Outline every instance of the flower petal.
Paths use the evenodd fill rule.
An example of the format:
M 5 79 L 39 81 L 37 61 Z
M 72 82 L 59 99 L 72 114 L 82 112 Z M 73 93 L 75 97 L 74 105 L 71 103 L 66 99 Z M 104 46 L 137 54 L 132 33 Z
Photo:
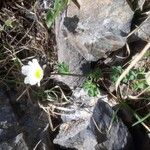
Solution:
M 39 64 L 37 60 L 38 59 L 33 59 L 32 62 L 33 64 L 37 64 L 39 67 Z
M 40 86 L 40 82 L 38 82 L 37 85 Z
M 34 85 L 37 84 L 37 81 L 34 79 L 28 76 L 27 76 L 24 81 L 25 85 L 26 84 Z
M 27 75 L 30 70 L 30 67 L 28 65 L 24 65 L 23 67 L 22 65 L 22 71 L 21 69 L 22 74 Z
M 27 77 L 25 77 L 24 82 L 26 84 L 30 84 L 30 79 Z
M 29 60 L 28 65 L 32 66 L 32 64 L 33 64 L 31 60 L 30 62 Z

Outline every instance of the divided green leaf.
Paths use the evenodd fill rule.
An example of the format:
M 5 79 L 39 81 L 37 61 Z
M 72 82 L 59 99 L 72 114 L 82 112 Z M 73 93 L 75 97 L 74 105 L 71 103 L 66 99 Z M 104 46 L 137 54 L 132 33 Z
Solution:
M 48 28 L 50 28 L 54 22 L 56 18 L 65 7 L 66 5 L 67 7 L 68 1 L 69 0 L 55 0 L 54 5 L 54 7 L 47 12 L 46 17 L 46 24 Z
M 68 74 L 69 72 L 69 67 L 65 62 L 61 62 L 63 63 L 60 63 L 57 65 L 58 73 L 63 74 Z
M 99 89 L 95 83 L 94 83 L 90 80 L 86 80 L 83 84 L 82 86 L 85 91 L 87 92 L 90 97 L 94 97 L 98 95 L 100 93 Z
M 143 68 L 137 68 L 139 69 L 134 69 L 130 70 L 128 74 L 123 78 L 122 83 L 129 84 L 132 89 L 136 91 L 138 91 L 144 89 L 148 86 L 145 80 L 145 69 Z M 124 71 L 122 67 L 120 66 L 113 66 L 111 72 L 110 77 L 110 81 L 111 79 L 112 83 L 115 83 L 118 79 L 122 72 Z

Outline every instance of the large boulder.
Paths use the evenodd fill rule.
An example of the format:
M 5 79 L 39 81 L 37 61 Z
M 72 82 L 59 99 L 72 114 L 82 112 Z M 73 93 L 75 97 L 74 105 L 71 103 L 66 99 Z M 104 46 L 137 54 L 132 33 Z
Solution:
M 20 150 L 34 149 L 36 147 L 37 150 L 47 150 L 49 149 L 53 150 L 54 148 L 50 134 L 50 130 L 48 126 L 49 122 L 48 121 L 47 114 L 42 111 L 38 106 L 37 103 L 34 103 L 28 100 L 23 98 L 18 101 L 16 101 L 17 93 L 13 91 L 5 91 L 0 88 L 0 150 L 13 150 L 11 149 Z
M 54 149 L 54 145 L 52 144 L 52 140 L 50 136 L 50 129 L 48 125 L 49 124 L 47 114 L 40 109 L 38 105 L 36 100 L 33 97 L 33 100 L 31 102 L 30 100 L 23 97 L 18 101 L 16 101 L 17 93 L 13 91 L 9 91 L 10 99 L 10 101 L 15 111 L 16 116 L 18 117 L 19 125 L 24 136 L 29 149 L 33 149 L 36 147 L 37 150 L 46 150 L 50 149 L 52 150 Z M 35 102 L 33 101 L 35 100 Z
M 110 53 L 124 46 L 126 39 L 127 34 L 130 32 L 130 26 L 133 15 L 133 11 L 130 8 L 126 0 L 89 0 L 85 1 L 81 0 L 80 10 L 72 1 L 65 12 L 57 19 L 56 24 L 56 38 L 58 49 L 59 50 L 63 51 L 62 56 L 70 52 L 78 51 L 86 60 L 91 61 L 95 61 L 101 58 L 105 57 Z M 67 62 L 70 63 L 71 59 Z
M 94 109 L 91 121 L 91 127 L 94 134 L 95 135 L 98 142 L 99 143 L 95 146 L 96 148 L 96 150 L 125 150 L 134 149 L 133 144 L 132 138 L 127 128 L 122 121 L 115 113 L 113 110 L 106 102 L 102 101 L 99 100 L 97 104 Z
M 75 148 L 79 150 L 95 150 L 95 148 L 94 148 L 97 143 L 96 139 L 89 127 L 90 120 L 91 114 L 92 116 L 93 107 L 95 106 L 97 99 L 96 97 L 91 98 L 85 93 L 83 89 L 77 88 L 74 92 L 73 90 L 72 100 L 73 98 L 75 102 L 74 105 L 69 106 L 70 109 L 74 110 L 74 111 L 64 114 L 63 112 L 61 116 L 63 122 L 61 126 L 60 127 L 59 133 L 56 137 L 53 142 L 56 144 L 57 144 L 66 148 Z
M 7 141 L 10 139 L 11 139 L 18 135 L 20 132 L 19 124 L 14 113 L 12 108 L 9 102 L 9 98 L 5 95 L 3 90 L 0 89 L 0 142 Z
M 29 149 L 26 143 L 25 142 L 24 137 L 23 139 L 23 134 L 22 133 L 18 135 L 14 138 L 12 139 L 11 139 L 8 141 L 7 141 L 0 143 L 0 150 L 15 150 L 13 149 L 18 150 L 28 150 Z
M 11 149 L 20 150 L 28 150 L 28 148 L 23 136 L 23 133 L 22 135 L 21 130 L 16 116 L 10 103 L 9 98 L 6 94 L 4 90 L 0 89 L 0 150 L 13 150 Z
M 112 123 L 112 120 L 114 113 L 113 109 L 105 102 L 103 101 L 108 101 L 107 96 L 100 96 L 100 99 L 96 98 L 91 98 L 86 95 L 82 90 L 82 88 L 80 92 L 76 89 L 74 93 L 73 94 L 74 101 L 74 105 L 70 106 L 70 109 L 74 109 L 74 111 L 64 114 L 63 112 L 61 116 L 63 122 L 61 126 L 60 127 L 59 133 L 56 137 L 53 142 L 67 148 L 75 148 L 78 150 L 95 150 L 95 149 L 99 150 L 103 149 L 110 150 L 131 149 L 132 141 L 132 139 L 129 132 L 127 128 L 124 124 L 121 119 L 116 116 L 115 120 Z
M 90 70 L 90 63 L 85 60 L 81 54 L 77 51 L 76 50 L 72 45 L 68 43 L 68 47 L 67 45 L 66 49 L 58 49 L 58 61 L 59 63 L 63 63 L 67 64 L 69 68 L 69 72 L 72 74 L 75 74 L 74 76 L 72 75 L 71 76 L 67 75 L 59 75 L 55 78 L 60 81 L 61 81 L 71 88 L 72 89 L 73 89 L 80 86 L 80 84 L 81 86 L 86 77 L 81 75 L 88 73 L 87 72 Z M 66 43 L 63 43 L 59 45 L 63 45 Z M 71 49 L 68 49 L 69 48 Z M 78 75 L 80 76 L 77 76 Z

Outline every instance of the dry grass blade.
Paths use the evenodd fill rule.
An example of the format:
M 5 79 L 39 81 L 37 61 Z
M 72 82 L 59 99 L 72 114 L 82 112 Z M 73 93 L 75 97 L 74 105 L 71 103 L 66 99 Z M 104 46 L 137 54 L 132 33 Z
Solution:
M 82 0 L 72 0 L 76 6 L 80 9 L 80 8 L 82 4 L 82 1 L 81 3 Z
M 139 6 L 142 11 L 143 9 L 143 7 L 146 2 L 146 0 L 139 0 Z
M 43 140 L 39 140 L 39 141 L 35 146 L 33 149 L 34 150 L 36 150 L 38 146 L 41 142 Z
M 48 106 L 54 110 L 56 109 L 57 110 L 67 112 L 74 112 L 75 110 L 74 109 L 62 107 L 56 106 L 52 104 L 48 104 Z
M 19 101 L 22 96 L 28 91 L 29 87 L 28 85 L 27 87 L 20 95 L 16 100 L 17 101 Z
M 127 55 L 128 56 L 124 56 L 126 57 L 116 55 L 117 58 L 123 59 L 127 59 L 130 55 L 130 49 L 128 43 L 126 41 L 125 47 L 126 45 Z
M 122 79 L 124 78 L 135 65 L 144 55 L 150 48 L 150 41 L 149 41 L 144 48 L 137 56 L 130 64 L 124 71 L 120 76 L 117 81 L 116 84 L 116 91 L 118 91 L 118 88 Z
M 102 132 L 98 126 L 94 118 L 92 117 L 91 117 L 94 124 L 97 129 L 100 133 L 107 134 L 103 132 Z
M 150 132 L 150 128 L 143 122 L 141 122 L 141 123 L 145 129 L 149 132 Z M 139 119 L 137 115 L 136 119 L 139 120 L 140 120 L 140 117 Z
M 51 130 L 54 131 L 60 126 L 58 124 L 55 128 L 52 122 L 51 115 L 53 115 L 54 117 L 55 113 L 53 109 L 52 111 L 50 107 L 47 107 L 43 106 L 39 101 L 38 103 L 39 107 L 43 109 L 47 115 L 48 117 L 49 125 Z
M 134 100 L 139 99 L 140 96 L 150 89 L 150 86 L 149 86 L 146 88 L 137 95 L 135 96 L 129 95 L 128 97 L 132 99 L 136 99 Z M 143 98 L 142 97 L 142 99 L 143 99 Z

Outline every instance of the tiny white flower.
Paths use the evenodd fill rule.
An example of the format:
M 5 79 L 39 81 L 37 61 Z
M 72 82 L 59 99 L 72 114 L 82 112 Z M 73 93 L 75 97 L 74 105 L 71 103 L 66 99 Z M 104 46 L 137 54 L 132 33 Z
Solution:
M 145 76 L 146 81 L 150 87 L 150 71 L 148 71 Z
M 22 74 L 24 74 L 26 76 L 24 80 L 24 83 L 27 84 L 33 85 L 38 84 L 38 86 L 40 86 L 40 82 L 43 77 L 44 73 L 43 69 L 42 69 L 37 60 L 38 59 L 33 59 L 33 60 L 28 62 L 28 65 L 23 65 L 22 68 L 22 72 L 21 70 Z

